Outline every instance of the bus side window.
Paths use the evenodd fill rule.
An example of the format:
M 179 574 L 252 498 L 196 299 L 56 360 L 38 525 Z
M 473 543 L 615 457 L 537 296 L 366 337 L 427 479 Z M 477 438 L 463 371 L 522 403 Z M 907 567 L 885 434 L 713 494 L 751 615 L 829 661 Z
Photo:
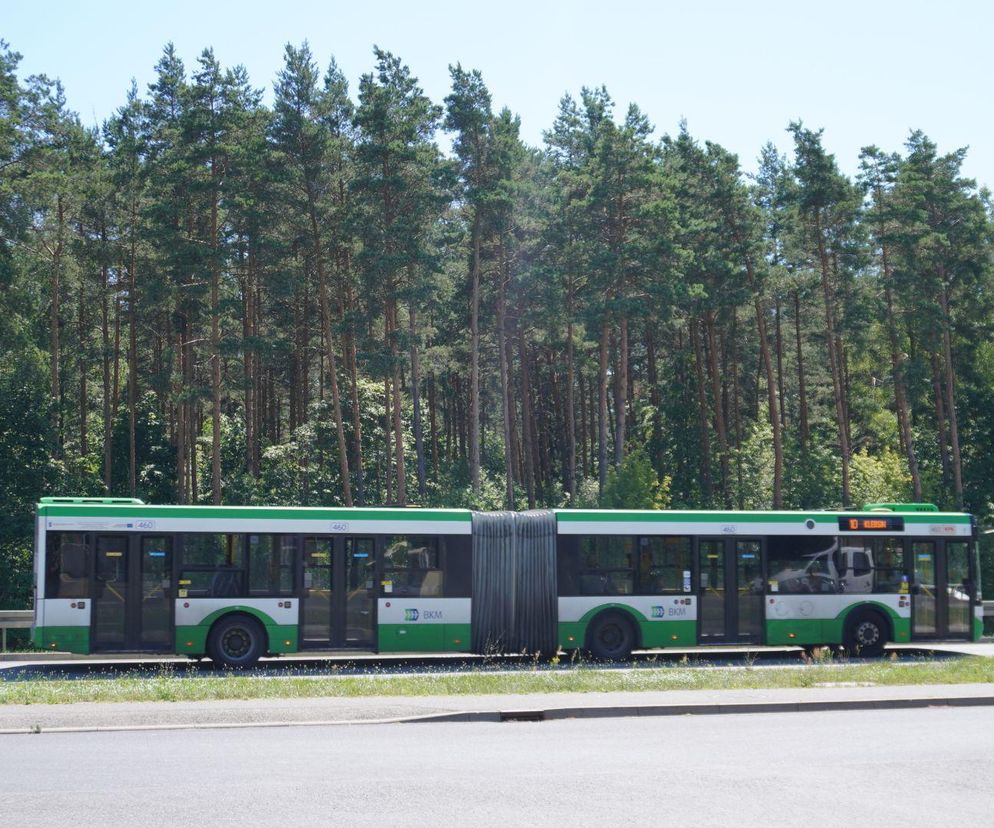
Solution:
M 853 565 L 853 575 L 856 577 L 864 576 L 870 573 L 871 569 L 870 559 L 868 555 L 865 551 L 854 552 L 852 561 Z
M 472 597 L 472 548 L 471 535 L 455 535 L 442 538 L 443 550 L 443 568 L 445 573 L 443 583 L 443 593 L 445 597 Z
M 89 562 L 87 539 L 85 534 L 77 533 L 52 532 L 46 535 L 46 577 L 45 598 L 84 598 L 88 596 L 89 590 L 88 576 Z
M 833 562 L 837 573 L 839 577 L 845 577 L 849 568 L 847 565 L 845 557 L 840 549 L 836 549 L 833 553 Z

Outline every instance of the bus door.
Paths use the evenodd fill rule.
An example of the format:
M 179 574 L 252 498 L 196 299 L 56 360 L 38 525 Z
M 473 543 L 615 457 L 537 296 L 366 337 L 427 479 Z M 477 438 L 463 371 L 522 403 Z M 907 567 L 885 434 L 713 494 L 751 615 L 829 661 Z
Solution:
M 761 642 L 763 637 L 764 617 L 762 542 L 758 539 L 730 538 L 702 538 L 698 540 L 699 594 L 699 640 L 701 644 L 718 643 Z
M 120 650 L 171 650 L 173 646 L 172 555 L 172 537 L 157 536 L 99 535 L 95 536 L 94 568 L 92 590 L 93 610 L 91 614 L 91 648 L 94 652 Z
M 969 556 L 970 545 L 967 541 L 931 540 L 909 540 L 911 548 L 912 584 L 912 639 L 969 638 L 972 615 L 971 595 L 974 591 L 971 587 Z
M 303 598 L 301 604 L 301 642 L 303 647 L 324 648 L 374 648 L 376 643 L 376 543 L 373 537 L 341 536 L 326 536 L 304 538 L 304 563 Z

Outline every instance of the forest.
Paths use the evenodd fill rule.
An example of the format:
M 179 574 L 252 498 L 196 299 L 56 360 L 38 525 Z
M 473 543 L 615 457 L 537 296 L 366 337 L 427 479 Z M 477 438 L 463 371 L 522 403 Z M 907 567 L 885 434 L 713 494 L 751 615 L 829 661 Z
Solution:
M 843 173 L 818 129 L 798 121 L 785 125 L 792 151 L 760 146 L 746 173 L 737 155 L 682 126 L 661 137 L 637 105 L 619 112 L 605 87 L 564 95 L 539 147 L 526 145 L 512 110 L 496 110 L 481 72 L 452 64 L 450 93 L 431 101 L 401 57 L 378 48 L 353 91 L 335 60 L 289 44 L 268 98 L 240 66 L 223 67 L 208 48 L 188 67 L 170 44 L 163 49 L 148 89 L 122 90 L 120 107 L 100 128 L 83 126 L 56 79 L 18 74 L 20 55 L 0 41 L 0 491 L 0 607 L 29 606 L 33 506 L 43 494 L 135 496 L 156 504 L 439 505 L 488 509 L 550 507 L 824 508 L 921 499 L 990 520 L 994 509 L 994 340 L 994 227 L 989 192 L 961 174 L 966 148 L 942 148 L 912 128 L 903 147 L 864 146 L 855 178 Z

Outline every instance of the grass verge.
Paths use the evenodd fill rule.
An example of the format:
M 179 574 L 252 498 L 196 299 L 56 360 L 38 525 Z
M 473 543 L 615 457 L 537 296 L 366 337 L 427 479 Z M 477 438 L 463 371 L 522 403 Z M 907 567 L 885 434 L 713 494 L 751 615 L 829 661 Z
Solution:
M 821 686 L 952 684 L 994 682 L 994 659 L 965 657 L 951 660 L 924 660 L 920 662 L 816 663 L 800 666 L 724 669 L 710 669 L 690 663 L 663 664 L 646 668 L 644 663 L 631 670 L 603 669 L 587 666 L 496 673 L 491 671 L 409 675 L 300 675 L 296 673 L 260 675 L 203 675 L 194 670 L 165 668 L 157 673 L 128 673 L 95 679 L 61 679 L 45 678 L 0 682 L 0 704 L 55 704 L 87 702 L 185 701 L 281 698 L 522 694 L 741 689 L 802 688 Z

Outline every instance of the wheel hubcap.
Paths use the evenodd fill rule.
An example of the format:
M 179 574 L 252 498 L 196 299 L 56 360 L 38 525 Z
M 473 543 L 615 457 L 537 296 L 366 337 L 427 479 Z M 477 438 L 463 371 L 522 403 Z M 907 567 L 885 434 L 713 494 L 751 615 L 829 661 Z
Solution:
M 617 650 L 623 642 L 624 636 L 621 629 L 618 625 L 612 624 L 603 628 L 600 635 L 600 639 L 605 648 L 612 650 Z
M 870 622 L 863 622 L 857 629 L 857 639 L 862 645 L 866 646 L 874 644 L 880 639 L 880 632 L 877 626 Z
M 222 640 L 223 649 L 226 655 L 230 657 L 237 658 L 243 657 L 250 649 L 251 638 L 242 628 L 235 628 L 226 632 Z

